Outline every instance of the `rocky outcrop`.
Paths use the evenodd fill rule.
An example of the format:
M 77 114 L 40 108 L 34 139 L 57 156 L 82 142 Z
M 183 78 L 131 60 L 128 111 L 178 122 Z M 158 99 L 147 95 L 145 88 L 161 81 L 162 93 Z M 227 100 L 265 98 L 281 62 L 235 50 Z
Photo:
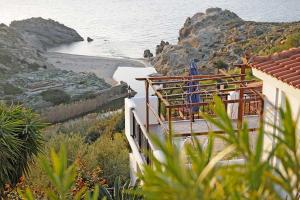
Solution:
M 227 10 L 223 10 L 219 8 L 210 8 L 204 13 L 197 13 L 192 17 L 187 19 L 179 33 L 178 43 L 175 45 L 167 45 L 159 50 L 155 58 L 152 59 L 152 63 L 159 72 L 165 74 L 183 74 L 191 60 L 195 58 L 200 60 L 199 67 L 204 66 L 200 72 L 204 74 L 215 72 L 214 63 L 221 61 L 230 64 L 240 61 L 240 57 L 246 52 L 249 52 L 257 54 L 263 54 L 267 53 L 275 46 L 285 41 L 288 36 L 294 33 L 299 33 L 300 27 L 300 22 L 290 23 L 265 23 L 246 21 L 243 20 L 233 12 Z
M 94 41 L 92 38 L 88 37 L 87 38 L 87 42 L 91 42 Z
M 160 54 L 163 50 L 165 46 L 169 45 L 169 42 L 166 42 L 162 40 L 160 44 L 156 46 L 156 55 Z
M 30 46 L 20 33 L 4 24 L 0 24 L 0 65 L 1 75 L 9 74 L 13 74 L 18 72 L 27 71 L 25 72 L 36 70 L 41 67 L 45 68 L 52 67 L 46 61 L 46 60 L 40 53 L 40 51 Z
M 10 25 L 10 27 L 23 36 L 24 40 L 30 45 L 40 50 L 45 50 L 48 48 L 54 47 L 62 44 L 66 44 L 79 41 L 83 41 L 83 39 L 75 30 L 57 22 L 53 20 L 49 19 L 48 20 L 41 18 L 31 18 L 25 20 L 17 21 L 13 21 Z
M 46 101 L 42 94 L 51 91 L 63 91 L 70 101 L 75 101 L 89 97 L 102 90 L 112 87 L 102 79 L 98 78 L 95 74 L 89 73 L 78 73 L 57 69 L 51 64 L 47 60 L 43 54 L 47 48 L 63 44 L 83 40 L 76 31 L 52 20 L 45 20 L 41 18 L 33 18 L 26 20 L 13 22 L 9 27 L 0 23 L 0 101 L 14 102 L 16 101 L 34 109 L 40 109 L 54 105 L 51 101 Z
M 147 50 L 144 50 L 144 54 L 143 57 L 146 58 L 152 58 L 153 56 L 153 55 L 149 49 L 145 49 Z

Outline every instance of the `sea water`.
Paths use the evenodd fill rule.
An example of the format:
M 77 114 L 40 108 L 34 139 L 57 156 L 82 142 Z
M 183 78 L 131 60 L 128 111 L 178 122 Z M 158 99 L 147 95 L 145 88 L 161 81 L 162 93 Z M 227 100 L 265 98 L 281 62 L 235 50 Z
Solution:
M 153 52 L 156 45 L 162 40 L 166 40 L 172 43 L 177 43 L 178 32 L 184 23 L 187 17 L 194 15 L 197 12 L 203 12 L 210 7 L 219 7 L 233 11 L 245 20 L 266 21 L 283 22 L 300 20 L 300 0 L 253 0 L 249 1 L 241 0 L 84 0 L 0 0 L 0 23 L 4 23 L 8 24 L 13 20 L 19 20 L 32 17 L 36 17 L 51 18 L 77 30 L 84 37 L 90 37 L 95 40 L 90 43 L 85 41 L 59 47 L 53 50 L 55 51 L 74 54 L 115 57 L 125 57 L 138 58 L 142 57 L 144 49 L 149 49 Z

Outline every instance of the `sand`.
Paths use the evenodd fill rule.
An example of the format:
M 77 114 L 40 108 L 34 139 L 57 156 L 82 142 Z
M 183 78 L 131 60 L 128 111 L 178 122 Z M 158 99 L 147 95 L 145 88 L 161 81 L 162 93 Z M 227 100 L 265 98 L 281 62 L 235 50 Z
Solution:
M 108 83 L 112 85 L 116 85 L 117 83 L 113 78 L 114 73 L 118 67 L 134 67 L 143 68 L 149 65 L 145 61 L 141 60 L 126 59 L 120 58 L 110 58 L 90 56 L 68 54 L 51 52 L 47 52 L 45 55 L 48 61 L 56 67 L 65 70 L 77 72 L 90 72 L 94 73 L 99 77 L 104 79 Z

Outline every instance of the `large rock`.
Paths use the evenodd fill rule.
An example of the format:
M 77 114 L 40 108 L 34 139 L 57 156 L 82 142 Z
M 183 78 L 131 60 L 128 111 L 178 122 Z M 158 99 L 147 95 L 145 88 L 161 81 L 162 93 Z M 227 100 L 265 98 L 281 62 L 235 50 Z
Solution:
M 47 63 L 45 58 L 40 54 L 39 50 L 36 49 L 30 46 L 22 36 L 22 35 L 13 29 L 9 27 L 4 24 L 0 24 L 0 57 L 1 75 L 7 74 L 11 74 L 24 71 L 30 71 L 35 70 L 40 67 L 50 67 L 50 64 Z
M 83 41 L 83 39 L 75 30 L 57 22 L 53 20 L 49 19 L 48 20 L 41 18 L 31 18 L 25 20 L 17 21 L 13 21 L 10 25 L 11 28 L 15 29 L 18 33 L 22 34 L 25 40 L 31 45 L 38 49 L 43 50 L 63 44 L 67 44 L 79 41 Z
M 204 13 L 197 13 L 192 17 L 188 18 L 179 32 L 178 43 L 175 45 L 170 45 L 164 46 L 157 51 L 156 57 L 152 59 L 152 63 L 159 72 L 165 74 L 183 74 L 192 59 L 196 58 L 200 60 L 199 67 L 206 66 L 206 68 L 201 68 L 200 73 L 215 73 L 214 64 L 220 60 L 228 64 L 239 62 L 241 56 L 246 52 L 264 53 L 275 45 L 283 41 L 288 35 L 299 32 L 300 28 L 300 22 L 290 23 L 263 23 L 247 21 L 243 20 L 233 12 L 227 10 L 223 10 L 219 8 L 210 8 Z M 157 47 L 161 47 L 160 43 Z
M 145 49 L 147 50 L 144 50 L 144 54 L 143 57 L 146 58 L 152 58 L 153 56 L 153 55 L 149 49 Z

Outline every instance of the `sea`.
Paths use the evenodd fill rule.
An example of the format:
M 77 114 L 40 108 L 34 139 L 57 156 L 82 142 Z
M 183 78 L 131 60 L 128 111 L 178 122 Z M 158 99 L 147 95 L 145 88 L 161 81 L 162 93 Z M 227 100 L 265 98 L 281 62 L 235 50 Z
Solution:
M 51 18 L 77 30 L 84 38 L 90 37 L 95 40 L 90 43 L 85 41 L 59 47 L 51 50 L 59 52 L 84 55 L 115 57 L 142 58 L 144 49 L 150 49 L 153 53 L 156 46 L 162 39 L 176 44 L 179 30 L 183 25 L 187 17 L 193 16 L 196 12 L 205 12 L 206 9 L 212 7 L 218 7 L 231 10 L 244 19 L 265 22 L 283 22 L 300 21 L 300 0 L 192 0 L 0 0 L 0 23 L 8 24 L 12 21 L 35 17 Z

